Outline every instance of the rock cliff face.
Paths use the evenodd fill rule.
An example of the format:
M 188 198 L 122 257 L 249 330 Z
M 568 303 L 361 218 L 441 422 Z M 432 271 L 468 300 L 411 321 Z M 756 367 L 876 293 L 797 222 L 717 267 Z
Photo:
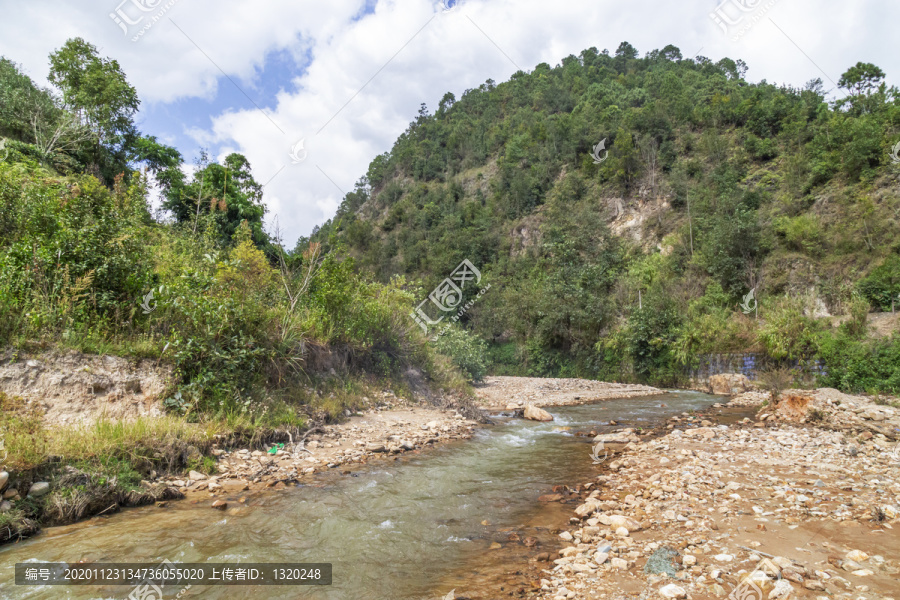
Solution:
M 158 416 L 163 414 L 162 397 L 173 380 L 171 367 L 147 359 L 137 361 L 119 357 L 88 355 L 75 352 L 28 356 L 19 356 L 7 351 L 0 356 L 0 391 L 12 396 L 19 396 L 42 410 L 46 422 L 51 425 L 68 425 L 81 424 L 105 416 L 116 419 L 131 419 L 140 416 Z

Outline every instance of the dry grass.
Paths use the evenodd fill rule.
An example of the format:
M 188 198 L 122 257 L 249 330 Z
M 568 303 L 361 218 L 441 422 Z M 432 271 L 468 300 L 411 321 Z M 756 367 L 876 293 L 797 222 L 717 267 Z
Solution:
M 213 419 L 192 424 L 182 417 L 166 416 L 123 421 L 103 419 L 88 425 L 72 427 L 46 427 L 39 410 L 21 400 L 0 393 L 0 431 L 7 456 L 5 464 L 9 470 L 26 471 L 37 468 L 53 456 L 61 463 L 92 462 L 112 457 L 128 459 L 138 463 L 153 458 L 162 451 L 178 449 L 194 446 L 201 451 L 211 445 L 217 435 L 230 435 L 237 424 Z

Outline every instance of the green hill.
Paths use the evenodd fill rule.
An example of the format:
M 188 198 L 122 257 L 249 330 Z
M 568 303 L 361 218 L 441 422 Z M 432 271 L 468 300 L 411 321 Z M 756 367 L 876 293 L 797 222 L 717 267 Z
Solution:
M 895 145 L 900 141 L 900 97 L 876 65 L 859 63 L 844 74 L 830 102 L 819 79 L 800 89 L 744 80 L 747 67 L 741 60 L 684 59 L 673 45 L 642 57 L 626 42 L 613 55 L 591 48 L 552 67 L 544 63 L 501 84 L 489 81 L 457 98 L 446 93 L 433 115 L 424 107 L 387 154 L 378 156 L 336 213 L 313 237 L 355 258 L 358 265 L 385 282 L 398 273 L 433 287 L 468 258 L 491 287 L 459 320 L 488 343 L 492 370 L 496 373 L 634 378 L 674 384 L 701 354 L 755 350 L 787 365 L 818 358 L 830 365 L 827 384 L 897 390 L 900 383 L 898 338 L 867 340 L 866 313 L 891 310 L 900 293 L 900 199 Z M 826 316 L 850 315 L 842 328 L 832 330 Z M 462 294 L 471 301 L 478 290 L 469 286 Z M 753 289 L 746 313 L 739 307 Z M 441 313 L 428 303 L 433 320 Z

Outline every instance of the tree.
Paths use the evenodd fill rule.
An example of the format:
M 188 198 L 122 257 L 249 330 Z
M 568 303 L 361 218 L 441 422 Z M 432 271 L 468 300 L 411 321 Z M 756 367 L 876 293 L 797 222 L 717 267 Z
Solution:
M 837 102 L 838 108 L 850 103 L 852 113 L 856 115 L 874 112 L 879 104 L 883 103 L 886 97 L 884 81 L 885 75 L 881 69 L 873 64 L 859 62 L 841 76 L 838 83 L 839 87 L 848 90 L 852 95 L 848 98 L 842 99 Z
M 172 185 L 165 195 L 163 207 L 172 212 L 179 223 L 191 224 L 195 231 L 201 216 L 210 215 L 217 228 L 220 239 L 226 244 L 230 241 L 243 221 L 247 222 L 253 242 L 259 247 L 268 247 L 269 239 L 262 226 L 262 220 L 266 210 L 262 202 L 262 187 L 253 177 L 249 161 L 243 155 L 236 153 L 229 154 L 222 165 L 210 161 L 204 151 L 197 160 L 197 169 L 188 183 Z
M 140 103 L 136 91 L 128 82 L 117 61 L 100 57 L 96 47 L 81 38 L 72 38 L 50 56 L 50 73 L 48 79 L 61 90 L 64 107 L 74 113 L 80 123 L 91 130 L 97 138 L 97 144 L 85 149 L 86 164 L 109 185 L 117 174 L 127 171 L 127 155 L 137 135 L 133 120 Z
M 626 70 L 628 65 L 628 61 L 633 60 L 638 58 L 638 50 L 628 42 L 622 41 L 615 52 L 615 60 L 616 68 L 620 73 L 624 73 Z
M 164 195 L 169 194 L 174 189 L 181 189 L 184 185 L 184 174 L 181 168 L 183 158 L 180 152 L 175 148 L 159 143 L 155 136 L 141 136 L 136 140 L 130 156 L 132 161 L 145 163 L 148 169 L 152 172 Z
M 856 95 L 869 95 L 881 82 L 885 77 L 884 72 L 874 64 L 858 62 L 855 66 L 852 67 L 842 75 L 838 82 L 839 87 L 847 89 Z
M 51 126 L 62 111 L 57 106 L 52 94 L 37 87 L 28 75 L 24 74 L 15 63 L 5 58 L 0 58 L 0 135 L 29 143 L 33 142 L 33 124 L 36 117 L 40 117 L 42 125 Z

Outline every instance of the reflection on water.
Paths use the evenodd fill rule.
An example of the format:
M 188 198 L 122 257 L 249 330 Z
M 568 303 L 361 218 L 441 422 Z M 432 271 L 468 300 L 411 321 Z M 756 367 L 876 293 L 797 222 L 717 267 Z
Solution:
M 0 549 L 0 598 L 126 598 L 130 590 L 125 587 L 15 587 L 13 564 L 30 560 L 72 562 L 227 562 L 332 562 L 334 585 L 326 587 L 193 587 L 185 597 L 219 598 L 414 599 L 437 597 L 435 583 L 460 564 L 477 562 L 490 545 L 489 535 L 498 528 L 515 526 L 539 509 L 534 499 L 549 487 L 588 472 L 590 465 L 584 438 L 575 438 L 572 431 L 601 428 L 613 418 L 621 425 L 648 426 L 661 417 L 710 406 L 717 398 L 696 392 L 677 392 L 652 397 L 615 400 L 577 407 L 549 407 L 556 421 L 545 423 L 500 418 L 498 426 L 480 429 L 471 440 L 444 445 L 425 454 L 402 459 L 402 468 L 373 467 L 354 476 L 334 475 L 315 485 L 247 496 L 246 506 L 232 500 L 224 514 L 203 503 L 174 502 L 166 508 L 141 508 L 71 526 L 50 529 L 34 539 Z M 169 586 L 165 598 L 174 597 L 179 590 Z

